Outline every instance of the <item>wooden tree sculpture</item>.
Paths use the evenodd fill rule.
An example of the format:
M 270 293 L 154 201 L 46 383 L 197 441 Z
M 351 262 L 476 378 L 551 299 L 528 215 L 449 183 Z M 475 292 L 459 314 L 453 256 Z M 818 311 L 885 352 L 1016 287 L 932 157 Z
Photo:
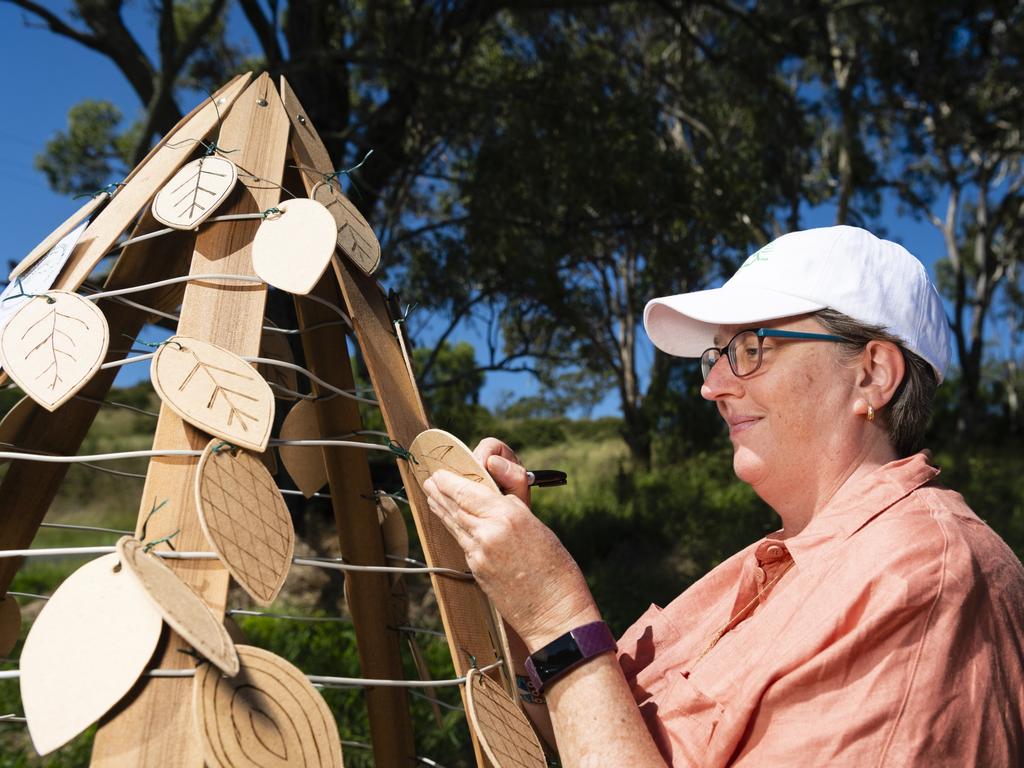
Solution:
M 104 698 L 91 761 L 95 766 L 336 765 L 342 760 L 337 728 L 323 700 L 300 671 L 263 649 L 231 644 L 220 631 L 232 577 L 259 603 L 270 604 L 292 564 L 294 534 L 278 490 L 265 466 L 267 445 L 283 442 L 291 449 L 321 451 L 342 553 L 349 610 L 353 619 L 376 766 L 410 766 L 416 761 L 407 689 L 373 682 L 404 679 L 392 594 L 397 567 L 387 559 L 366 450 L 394 452 L 426 560 L 456 673 L 469 680 L 475 755 L 479 764 L 544 765 L 534 735 L 524 723 L 506 664 L 502 623 L 470 576 L 461 549 L 429 511 L 415 476 L 417 457 L 406 450 L 429 425 L 412 373 L 400 323 L 373 274 L 381 248 L 362 216 L 340 191 L 331 159 L 295 95 L 283 79 L 279 92 L 266 74 L 238 76 L 182 119 L 117 188 L 98 196 L 64 223 L 17 268 L 0 342 L 5 371 L 28 395 L 0 423 L 2 439 L 17 446 L 0 487 L 0 547 L 8 555 L 29 547 L 126 354 L 108 348 L 107 339 L 136 336 L 154 317 L 175 323 L 175 335 L 152 354 L 151 376 L 162 401 L 134 536 L 72 574 L 43 610 L 25 645 L 20 672 L 28 725 L 36 744 L 54 749 L 90 723 L 75 722 L 69 705 L 45 694 L 53 654 L 60 654 L 61 613 L 91 601 L 99 612 L 120 605 L 112 626 L 137 612 L 155 652 L 110 639 L 111 670 L 89 670 L 97 680 L 82 697 Z M 293 295 L 306 369 L 260 355 L 269 285 Z M 362 353 L 387 431 L 387 445 L 364 435 L 347 344 L 350 335 Z M 312 392 L 294 402 L 285 441 L 270 434 L 276 394 L 295 389 L 294 370 L 309 376 Z M 99 294 L 78 293 L 107 256 L 116 255 Z M 7 592 L 21 559 L 0 557 L 0 594 Z M 96 617 L 73 631 L 105 643 L 109 629 Z

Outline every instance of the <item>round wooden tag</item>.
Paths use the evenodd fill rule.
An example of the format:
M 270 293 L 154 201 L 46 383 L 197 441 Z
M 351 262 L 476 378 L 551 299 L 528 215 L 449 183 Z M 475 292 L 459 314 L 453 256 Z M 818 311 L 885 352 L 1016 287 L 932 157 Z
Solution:
M 197 670 L 193 688 L 193 706 L 196 728 L 203 745 L 206 764 L 212 768 L 287 768 L 291 766 L 305 766 L 309 768 L 339 768 L 343 765 L 341 744 L 333 715 L 323 698 L 296 667 L 270 652 L 252 646 L 238 645 L 237 649 L 241 660 L 241 671 L 230 680 L 208 665 Z
M 310 498 L 327 483 L 328 478 L 322 449 L 318 447 L 280 445 L 279 450 L 281 460 L 286 470 L 305 497 Z M 319 439 L 320 435 L 314 402 L 310 400 L 299 400 L 290 409 L 281 427 L 280 437 L 285 440 L 308 439 Z
M 237 170 L 231 161 L 215 155 L 208 155 L 187 163 L 175 175 L 155 196 L 152 207 L 152 215 L 159 221 L 169 227 L 184 230 L 194 229 L 207 219 L 229 195 L 237 182 Z
M 476 670 L 471 670 L 467 676 L 467 709 L 470 721 L 488 758 L 496 768 L 546 768 L 547 763 L 537 736 L 522 710 L 509 696 L 498 683 Z
M 421 484 L 435 472 L 441 469 L 447 470 L 479 483 L 495 491 L 501 492 L 489 474 L 473 455 L 471 450 L 456 437 L 441 429 L 428 429 L 418 434 L 408 449 L 418 462 L 411 464 L 415 475 Z
M 359 211 L 334 184 L 318 183 L 311 192 L 313 199 L 324 205 L 331 213 L 336 224 L 337 246 L 358 268 L 368 275 L 373 274 L 380 265 L 381 251 L 379 242 L 372 229 Z
M 136 580 L 120 567 L 120 555 L 115 552 L 86 563 L 65 580 L 46 603 L 31 627 L 20 657 L 20 682 L 21 696 L 30 735 L 37 752 L 44 755 L 61 746 L 79 734 L 121 700 L 134 685 L 153 655 L 161 634 L 163 619 Z
M 205 448 L 197 467 L 195 490 L 198 515 L 204 533 L 219 557 L 242 588 L 261 605 L 267 606 L 276 598 L 290 570 L 295 538 L 291 516 L 280 492 L 263 463 L 255 456 L 244 451 L 231 451 L 228 447 L 215 450 L 222 442 L 213 439 Z
M 118 541 L 117 548 L 123 568 L 136 579 L 168 625 L 193 647 L 198 652 L 229 676 L 237 675 L 239 668 L 239 661 L 232 641 L 225 627 L 198 596 L 167 567 L 160 559 L 145 552 L 142 542 L 126 535 Z
M 19 638 L 21 629 L 21 612 L 19 604 L 13 596 L 5 595 L 0 602 L 0 656 L 7 656 L 14 648 Z
M 157 394 L 177 415 L 197 428 L 237 446 L 263 452 L 267 446 L 274 417 L 275 404 L 273 394 L 266 382 L 251 365 L 229 351 L 206 341 L 184 336 L 174 336 L 162 344 L 151 362 L 150 377 Z
M 108 327 L 104 314 L 93 302 L 68 291 L 51 291 L 28 300 L 10 319 L 0 334 L 0 357 L 7 373 L 35 402 L 52 412 L 84 386 L 98 369 L 106 354 L 109 341 Z
M 324 206 L 315 200 L 297 198 L 278 203 L 281 214 L 268 216 L 259 226 L 252 245 L 252 262 L 256 274 L 270 285 L 293 294 L 307 294 L 313 289 L 329 264 L 336 246 L 337 230 L 334 218 Z

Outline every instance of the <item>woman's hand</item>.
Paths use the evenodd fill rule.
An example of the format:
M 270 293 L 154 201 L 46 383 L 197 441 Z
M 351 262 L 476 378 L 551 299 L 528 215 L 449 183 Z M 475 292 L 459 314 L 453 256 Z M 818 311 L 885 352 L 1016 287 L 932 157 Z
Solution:
M 488 472 L 504 494 L 511 494 L 523 501 L 526 505 L 530 506 L 530 493 L 526 470 L 516 454 L 507 444 L 493 437 L 483 439 L 473 451 L 473 455 Z
M 518 491 L 528 495 L 525 470 L 495 450 L 487 459 L 488 470 L 499 458 L 509 463 L 507 468 L 498 463 L 495 480 L 500 487 L 511 489 L 510 495 L 501 495 L 477 483 L 445 470 L 437 471 L 423 484 L 431 511 L 439 517 L 465 552 L 468 564 L 482 589 L 486 592 L 503 618 L 520 636 L 531 652 L 577 626 L 600 618 L 583 576 L 575 562 L 550 529 L 534 516 Z

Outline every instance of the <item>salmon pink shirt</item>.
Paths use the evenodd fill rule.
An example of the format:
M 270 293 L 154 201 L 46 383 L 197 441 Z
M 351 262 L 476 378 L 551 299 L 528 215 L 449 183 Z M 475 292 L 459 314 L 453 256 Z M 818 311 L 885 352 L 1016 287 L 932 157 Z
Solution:
M 932 484 L 938 471 L 919 454 L 889 464 L 839 493 L 798 535 L 784 540 L 776 533 L 746 548 L 710 572 L 664 609 L 652 606 L 619 641 L 619 660 L 647 725 L 670 766 L 857 766 L 1024 766 L 1024 668 L 1024 567 L 1002 540 L 968 508 L 959 494 Z

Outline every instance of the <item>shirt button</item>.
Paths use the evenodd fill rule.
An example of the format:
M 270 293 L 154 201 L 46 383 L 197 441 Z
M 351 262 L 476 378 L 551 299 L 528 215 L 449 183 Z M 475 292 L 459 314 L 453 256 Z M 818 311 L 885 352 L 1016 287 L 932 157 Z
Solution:
M 766 573 L 762 567 L 757 567 L 755 571 L 755 578 L 758 584 L 764 585 L 766 579 Z
M 783 549 L 776 545 L 771 545 L 766 551 L 766 555 L 771 558 L 777 558 L 781 557 L 783 553 Z

